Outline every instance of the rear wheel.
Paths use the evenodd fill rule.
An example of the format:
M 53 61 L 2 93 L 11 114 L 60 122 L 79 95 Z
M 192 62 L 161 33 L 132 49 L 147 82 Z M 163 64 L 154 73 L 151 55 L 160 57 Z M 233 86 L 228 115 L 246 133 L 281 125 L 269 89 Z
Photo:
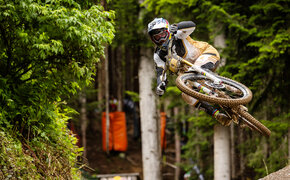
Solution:
M 221 76 L 215 75 L 218 78 L 224 82 L 220 85 L 214 84 L 212 80 L 205 76 L 192 73 L 186 73 L 178 76 L 176 80 L 176 84 L 179 89 L 186 94 L 187 94 L 200 100 L 205 101 L 216 104 L 225 105 L 230 107 L 239 105 L 246 104 L 251 101 L 252 97 L 252 92 L 247 87 L 240 83 L 230 79 Z M 211 90 L 215 95 L 203 93 L 201 90 L 193 86 L 194 82 L 198 82 L 201 86 Z
M 241 120 L 243 124 L 244 123 L 253 130 L 257 131 L 263 135 L 266 136 L 270 136 L 271 132 L 268 128 L 261 123 L 253 117 L 253 116 L 243 109 L 239 109 L 239 112 L 238 112 L 241 117 L 240 118 L 240 122 Z

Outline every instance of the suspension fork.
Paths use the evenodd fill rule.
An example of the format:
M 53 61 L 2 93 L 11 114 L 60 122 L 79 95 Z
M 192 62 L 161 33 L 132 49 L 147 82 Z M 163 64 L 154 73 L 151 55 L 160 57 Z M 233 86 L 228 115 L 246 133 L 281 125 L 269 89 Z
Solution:
M 217 93 L 216 93 L 205 86 L 195 81 L 191 84 L 201 92 L 206 94 L 209 95 L 217 96 Z

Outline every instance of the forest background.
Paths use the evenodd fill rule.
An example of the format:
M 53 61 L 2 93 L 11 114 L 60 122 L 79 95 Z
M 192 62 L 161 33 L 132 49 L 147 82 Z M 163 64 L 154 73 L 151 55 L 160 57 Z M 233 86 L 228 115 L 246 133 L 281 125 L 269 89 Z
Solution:
M 234 1 L 224 0 L 166 0 L 124 0 L 104 2 L 89 0 L 48 0 L 44 1 L 22 0 L 10 1 L 0 0 L 0 101 L 1 105 L 0 110 L 0 177 L 20 177 L 24 178 L 58 177 L 66 179 L 79 177 L 79 172 L 75 165 L 81 152 L 85 150 L 74 145 L 76 138 L 68 135 L 67 121 L 71 119 L 78 125 L 83 105 L 87 108 L 88 117 L 95 112 L 96 106 L 101 113 L 105 107 L 105 93 L 104 89 L 105 59 L 109 61 L 109 94 L 120 102 L 120 106 L 126 92 L 137 97 L 139 92 L 138 71 L 141 53 L 149 49 L 147 56 L 152 58 L 153 45 L 147 35 L 147 24 L 156 17 L 164 17 L 171 23 L 192 19 L 198 27 L 192 35 L 193 39 L 206 41 L 214 45 L 214 38 L 222 33 L 226 40 L 226 47 L 219 51 L 226 64 L 218 69 L 218 74 L 240 81 L 253 91 L 254 98 L 248 106 L 250 112 L 272 131 L 271 137 L 266 138 L 250 131 L 234 128 L 233 140 L 236 154 L 235 167 L 237 171 L 236 179 L 244 179 L 246 173 L 249 178 L 262 177 L 287 165 L 289 157 L 290 116 L 289 107 L 289 50 L 290 18 L 289 1 L 285 0 Z M 173 84 L 169 84 L 168 91 L 160 100 L 161 105 L 167 98 L 172 100 L 166 110 L 179 107 L 179 113 L 175 115 L 181 121 L 186 120 L 191 125 L 187 133 L 188 141 L 183 150 L 184 159 L 194 159 L 207 179 L 213 179 L 213 127 L 215 123 L 202 112 L 188 113 L 186 104 L 176 99 L 180 94 Z M 192 165 L 184 161 L 182 167 L 188 170 Z M 88 118 L 88 122 L 97 120 Z

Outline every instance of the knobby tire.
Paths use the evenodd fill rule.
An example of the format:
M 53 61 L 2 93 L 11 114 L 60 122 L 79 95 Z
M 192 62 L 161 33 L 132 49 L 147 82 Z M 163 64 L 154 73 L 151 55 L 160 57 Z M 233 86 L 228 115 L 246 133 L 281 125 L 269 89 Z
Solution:
M 248 126 L 254 130 L 258 131 L 260 133 L 265 136 L 270 136 L 271 132 L 269 129 L 260 122 L 257 120 L 250 114 L 246 111 L 241 109 L 239 109 L 238 113 L 244 118 L 247 120 L 243 122 L 248 125 Z M 249 124 L 250 123 L 252 124 Z
M 207 79 L 207 77 L 202 75 L 197 75 L 193 73 L 185 73 L 180 75 L 179 75 L 176 80 L 176 84 L 179 89 L 186 94 L 187 94 L 200 100 L 205 101 L 216 104 L 225 105 L 231 107 L 246 104 L 251 101 L 252 97 L 252 93 L 249 88 L 248 88 L 244 85 L 238 82 L 228 78 L 216 75 L 215 76 L 222 80 L 225 83 L 242 91 L 243 93 L 243 97 L 237 98 L 235 99 L 220 97 L 211 96 L 197 91 L 187 86 L 186 84 L 186 80 L 195 81 L 200 78 Z

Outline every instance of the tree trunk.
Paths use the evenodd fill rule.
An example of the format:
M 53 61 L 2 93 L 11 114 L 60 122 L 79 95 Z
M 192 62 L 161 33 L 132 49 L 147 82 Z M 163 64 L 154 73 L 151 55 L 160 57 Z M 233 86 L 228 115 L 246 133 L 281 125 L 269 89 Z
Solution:
M 106 86 L 106 68 L 105 70 L 106 61 L 105 63 L 106 59 L 105 58 L 101 58 L 99 63 L 97 65 L 97 81 L 98 97 L 98 102 L 104 102 L 105 98 Z M 104 109 L 104 104 L 102 104 L 100 103 L 98 108 L 99 108 L 100 111 L 103 111 Z
M 288 129 L 288 164 L 290 164 L 290 126 Z
M 218 48 L 219 49 L 221 49 L 221 50 L 219 50 L 219 52 L 223 50 L 226 46 L 225 36 L 224 33 L 222 33 L 218 35 L 214 38 L 214 47 Z M 226 63 L 226 58 L 221 58 L 220 61 L 219 67 L 221 67 L 225 65 Z
M 146 55 L 150 54 L 150 51 L 146 51 L 141 57 L 141 62 L 140 66 L 139 73 L 140 103 L 140 109 L 142 141 L 142 152 L 143 174 L 143 180 L 161 180 L 161 164 L 160 135 L 158 129 L 160 126 L 157 119 L 156 104 L 156 100 L 154 92 L 152 90 L 152 80 L 154 77 L 154 70 L 153 61 L 146 56 Z
M 106 104 L 105 102 L 106 112 L 106 151 L 108 155 L 109 153 L 109 131 L 110 127 L 109 110 L 109 78 L 108 63 L 108 59 L 109 61 L 107 54 L 108 56 L 108 49 L 106 46 L 105 51 L 105 58 L 106 56 L 105 61 L 105 100 Z
M 108 45 L 106 45 L 105 50 L 105 56 L 104 60 L 102 57 L 103 62 L 102 64 L 103 66 L 101 71 L 101 75 L 102 76 L 98 77 L 99 81 L 99 91 L 101 90 L 104 91 L 104 92 L 99 92 L 98 96 L 99 101 L 100 100 L 103 100 L 103 97 L 105 91 L 105 103 L 106 119 L 106 151 L 108 155 L 109 153 L 109 130 L 110 126 L 109 113 L 109 71 L 108 67 L 109 63 L 108 52 Z M 107 4 L 106 0 L 101 0 L 101 4 L 104 8 L 105 11 L 107 8 Z M 104 82 L 105 80 L 105 85 L 100 84 L 100 82 Z
M 181 160 L 181 145 L 180 140 L 181 142 L 180 134 L 178 126 L 176 126 L 178 128 L 175 128 L 175 162 L 177 165 L 175 171 L 175 180 L 179 180 L 180 173 L 180 169 L 178 165 L 180 164 Z M 176 125 L 178 124 L 178 121 L 176 117 L 178 113 L 178 108 L 175 107 L 174 110 L 174 117 L 175 115 L 174 121 Z
M 231 146 L 230 144 L 231 158 L 231 178 L 234 179 L 236 178 L 236 172 L 235 163 L 236 165 L 235 160 L 235 131 L 234 124 L 231 124 L 230 129 L 230 138 Z
M 118 102 L 117 107 L 117 111 L 122 111 L 123 101 L 122 102 L 123 96 L 123 80 L 122 67 L 123 69 L 122 62 L 122 54 L 124 54 L 124 50 L 123 52 L 122 47 L 119 47 L 121 48 L 117 51 L 117 55 L 116 64 L 117 66 L 115 70 L 116 70 L 116 77 L 115 77 L 117 81 L 116 83 L 117 87 L 116 86 L 117 90 L 117 98 Z
M 214 179 L 217 180 L 230 180 L 230 149 L 229 132 L 229 128 L 227 127 L 222 126 L 218 124 L 214 126 Z
M 240 179 L 244 180 L 246 178 L 242 175 L 244 174 L 245 164 L 245 155 L 244 155 L 245 153 L 243 149 L 242 150 L 241 149 L 239 153 L 240 155 L 240 161 L 239 159 L 240 163 L 239 164 L 240 168 L 239 173 L 238 173 L 240 177 L 243 177 Z M 238 139 L 239 138 L 238 142 L 239 144 L 243 144 L 245 140 L 244 139 L 244 131 L 240 129 L 239 131 L 239 135 Z
M 232 152 L 233 154 L 234 150 L 230 152 L 230 132 L 228 127 L 225 127 L 218 124 L 218 125 L 215 126 L 214 131 L 214 179 L 217 180 L 229 180 L 231 176 L 230 170 L 231 166 L 231 157 L 233 158 L 230 153 Z M 214 42 L 214 46 L 217 48 L 221 49 L 221 50 L 226 47 L 225 38 L 223 31 L 222 33 L 221 33 L 215 37 Z M 220 66 L 224 66 L 226 62 L 226 58 L 221 58 L 220 62 Z M 222 24 L 221 26 L 216 28 L 216 31 L 221 31 L 222 29 Z
M 85 92 L 81 92 L 79 97 L 79 101 L 81 105 L 80 114 L 81 128 L 82 146 L 84 147 L 83 156 L 83 163 L 86 163 L 87 152 L 86 149 L 86 131 L 88 122 L 87 118 L 86 101 L 86 96 Z

